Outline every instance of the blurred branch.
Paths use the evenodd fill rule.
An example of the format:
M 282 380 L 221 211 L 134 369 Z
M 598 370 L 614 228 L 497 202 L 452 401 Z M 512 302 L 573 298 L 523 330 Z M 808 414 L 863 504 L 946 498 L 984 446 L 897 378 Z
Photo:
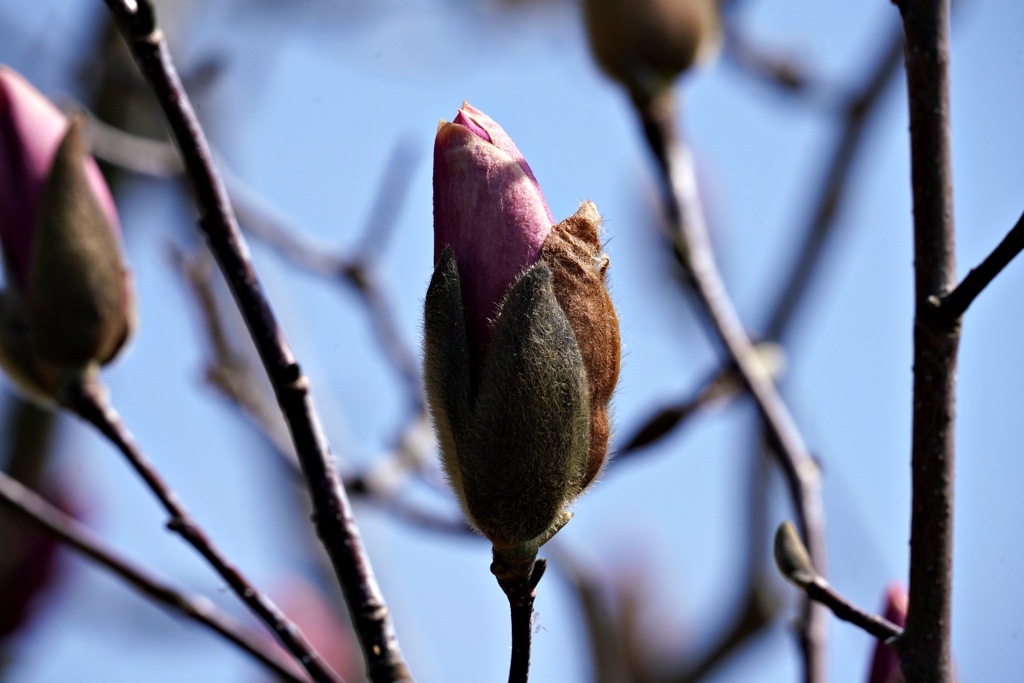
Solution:
M 0 505 L 57 538 L 87 558 L 117 575 L 144 595 L 176 612 L 209 628 L 254 657 L 285 680 L 295 683 L 304 683 L 309 680 L 293 663 L 267 647 L 267 642 L 237 623 L 234 619 L 220 611 L 206 598 L 190 596 L 172 587 L 119 555 L 88 529 L 9 476 L 0 473 Z
M 751 41 L 733 25 L 727 24 L 725 30 L 724 55 L 747 73 L 788 95 L 805 96 L 814 91 L 816 85 L 809 76 L 805 65 L 793 57 L 766 50 Z
M 824 250 L 838 223 L 839 210 L 845 198 L 852 170 L 863 150 L 869 123 L 877 110 L 883 95 L 898 72 L 902 59 L 902 34 L 895 30 L 876 60 L 876 64 L 862 86 L 849 96 L 841 109 L 843 128 L 831 152 L 826 155 L 825 173 L 814 175 L 823 177 L 811 215 L 785 282 L 770 309 L 764 339 L 774 341 L 783 341 L 819 267 Z M 633 439 L 639 443 L 629 442 L 628 450 L 647 445 L 665 436 L 686 420 L 721 399 L 730 400 L 739 394 L 720 395 L 712 384 L 734 370 L 728 362 L 713 379 L 701 385 L 692 398 L 687 398 L 649 418 Z M 745 50 L 741 35 L 729 33 L 726 45 L 728 50 Z
M 222 181 L 214 165 L 208 143 L 180 81 L 148 0 L 105 0 L 125 40 L 163 109 L 193 187 L 201 215 L 200 226 L 221 268 L 250 331 L 289 427 L 311 496 L 314 523 L 339 580 L 365 656 L 369 677 L 376 683 L 411 682 L 388 610 L 381 594 L 324 435 L 323 426 L 310 396 L 309 383 L 289 346 L 259 282 Z
M 177 533 L 203 556 L 245 604 L 274 632 L 281 643 L 304 667 L 315 682 L 343 683 L 340 677 L 332 671 L 296 626 L 285 617 L 269 598 L 256 589 L 213 543 L 196 523 L 183 505 L 146 456 L 140 450 L 117 414 L 108 403 L 103 389 L 94 376 L 87 376 L 66 386 L 61 402 L 70 411 L 93 426 L 124 454 L 129 463 L 143 479 L 170 516 L 168 528 Z
M 190 257 L 177 247 L 172 247 L 171 256 L 194 296 L 211 355 L 206 368 L 206 378 L 223 396 L 237 406 L 259 432 L 267 439 L 297 477 L 301 477 L 301 470 L 284 423 L 245 354 L 233 347 L 213 290 L 212 274 L 208 258 L 201 255 Z M 360 474 L 346 476 L 343 481 L 346 491 L 354 497 L 359 497 L 414 526 L 439 532 L 472 537 L 474 533 L 464 520 L 440 516 L 404 502 L 390 492 L 395 487 L 389 483 L 415 466 L 420 457 L 414 451 L 417 431 L 429 427 L 426 416 L 420 413 L 403 429 L 391 458 Z
M 768 460 L 758 454 L 749 472 L 748 494 L 740 496 L 748 507 L 747 524 L 744 534 L 745 560 L 743 598 L 737 609 L 728 615 L 725 629 L 709 647 L 698 653 L 687 653 L 680 661 L 658 661 L 651 649 L 652 633 L 640 628 L 639 619 L 644 603 L 637 594 L 636 587 L 648 584 L 643 576 L 617 583 L 615 605 L 606 595 L 607 591 L 598 576 L 556 540 L 545 546 L 554 565 L 567 579 L 577 598 L 586 621 L 596 683 L 697 683 L 709 676 L 776 620 L 782 608 L 778 592 L 768 580 L 765 562 L 764 542 L 769 503 L 768 489 L 771 473 Z M 668 629 L 658 627 L 656 632 L 661 633 Z
M 898 651 L 906 683 L 950 683 L 953 677 L 951 639 L 955 456 L 955 406 L 957 358 L 961 319 L 942 314 L 940 301 L 956 285 L 954 216 L 951 158 L 949 84 L 949 0 L 904 0 L 897 2 L 903 19 L 910 127 L 911 169 L 914 224 L 915 315 L 914 328 L 912 459 L 912 497 L 909 604 L 904 635 L 900 637 Z
M 954 290 L 940 299 L 940 314 L 950 318 L 960 318 L 975 299 L 1024 247 L 1024 212 L 1016 224 L 990 255 L 983 260 L 976 268 L 972 269 Z
M 793 266 L 787 270 L 788 277 L 770 310 L 765 330 L 766 339 L 782 341 L 799 306 L 820 264 L 825 246 L 838 224 L 837 218 L 847 192 L 851 172 L 863 151 L 869 122 L 877 111 L 883 95 L 897 74 L 902 63 L 903 40 L 900 32 L 894 28 L 863 85 L 850 96 L 841 110 L 842 128 L 831 152 L 826 157 L 825 171 L 813 174 L 815 178 L 822 178 L 808 223 L 802 232 L 803 236 Z
M 219 308 L 214 288 L 211 258 L 206 250 L 191 257 L 177 246 L 170 246 L 169 255 L 187 284 L 195 300 L 210 355 L 206 368 L 206 380 L 238 408 L 283 457 L 301 478 L 301 471 L 288 431 L 288 427 L 269 392 L 263 376 L 258 375 L 244 352 L 233 347 L 228 329 Z
M 378 188 L 378 193 L 364 228 L 360 245 L 352 256 L 339 252 L 335 246 L 316 242 L 242 180 L 215 154 L 226 190 L 244 230 L 273 248 L 293 265 L 331 280 L 357 292 L 367 308 L 372 328 L 385 355 L 404 382 L 411 402 L 418 407 L 422 401 L 418 357 L 404 342 L 380 281 L 376 261 L 395 228 L 400 211 L 405 202 L 418 156 L 417 148 L 408 140 L 400 140 L 393 150 Z M 84 110 L 87 121 L 92 153 L 98 158 L 137 173 L 158 177 L 179 177 L 184 171 L 173 145 L 167 143 L 137 136 L 105 124 Z
M 743 391 L 742 380 L 733 365 L 726 365 L 702 383 L 693 396 L 680 403 L 660 409 L 644 423 L 617 453 L 611 464 L 616 464 L 628 459 L 639 450 L 659 440 L 676 428 L 683 422 L 703 411 L 712 409 L 730 401 Z M 758 355 L 769 376 L 774 380 L 782 373 L 785 363 L 784 352 L 777 344 L 763 343 L 755 346 Z
M 637 108 L 646 138 L 657 162 L 664 182 L 666 210 L 674 243 L 686 270 L 693 290 L 717 337 L 754 400 L 766 424 L 776 448 L 772 449 L 785 477 L 800 524 L 817 567 L 826 567 L 823 505 L 821 499 L 819 473 L 788 410 L 748 337 L 728 295 L 714 259 L 700 206 L 692 160 L 677 130 L 673 92 L 669 92 L 648 101 L 636 101 Z M 807 683 L 820 683 L 826 679 L 825 639 L 827 626 L 822 611 L 809 606 L 801 631 Z

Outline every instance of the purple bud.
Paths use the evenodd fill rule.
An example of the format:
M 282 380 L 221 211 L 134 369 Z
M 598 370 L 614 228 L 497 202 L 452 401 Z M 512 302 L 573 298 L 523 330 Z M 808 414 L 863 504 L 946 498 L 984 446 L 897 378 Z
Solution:
M 868 683 L 903 683 L 904 679 L 902 675 L 899 658 L 896 652 L 889 646 L 879 640 L 875 647 Z M 887 588 L 884 616 L 887 620 L 900 627 L 905 626 L 908 597 L 904 588 L 898 583 L 893 583 Z
M 0 65 L 0 216 L 0 243 L 12 272 L 8 277 L 23 293 L 27 290 L 30 278 L 29 274 L 41 197 L 55 154 L 68 128 L 69 122 L 62 113 L 19 74 L 6 66 Z M 119 223 L 114 202 L 97 165 L 91 157 L 85 157 L 85 170 L 91 191 L 113 228 L 117 230 Z
M 500 579 L 532 572 L 536 551 L 572 517 L 568 507 L 595 478 L 606 460 L 609 433 L 608 406 L 618 375 L 620 351 L 617 319 L 604 282 L 609 259 L 600 251 L 600 216 L 592 202 L 583 202 L 576 214 L 556 225 L 531 170 L 507 134 L 490 118 L 465 103 L 453 122 L 440 124 L 435 143 L 434 176 L 434 270 L 424 304 L 424 385 L 437 431 L 445 470 L 470 523 L 492 542 L 495 560 L 491 570 Z
M 7 287 L 0 294 L 0 365 L 26 394 L 46 403 L 55 400 L 64 382 L 112 360 L 129 337 L 134 321 L 133 293 L 130 276 L 121 254 L 119 223 L 114 202 L 94 160 L 86 153 L 81 116 L 70 122 L 16 72 L 0 65 L 0 237 Z
M 456 257 L 466 312 L 471 363 L 478 366 L 491 337 L 490 321 L 494 319 L 505 293 L 524 270 L 538 261 L 543 244 L 555 222 L 530 167 L 505 131 L 487 115 L 464 103 L 452 123 L 441 122 L 437 131 L 434 154 L 434 260 L 436 265 L 445 247 L 451 246 Z

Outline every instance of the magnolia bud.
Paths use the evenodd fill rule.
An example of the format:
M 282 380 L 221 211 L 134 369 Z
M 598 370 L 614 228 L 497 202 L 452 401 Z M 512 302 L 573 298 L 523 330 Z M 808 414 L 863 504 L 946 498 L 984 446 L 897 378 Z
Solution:
M 637 97 L 652 97 L 667 88 L 678 75 L 717 52 L 721 39 L 719 8 L 717 0 L 584 0 L 583 7 L 592 51 L 599 66 L 612 78 L 623 84 Z
M 904 683 L 898 655 L 889 645 L 879 641 L 875 646 L 868 683 Z M 900 627 L 905 627 L 908 598 L 905 590 L 899 583 L 893 583 L 888 588 L 886 592 L 884 615 L 885 619 Z
M 608 405 L 619 369 L 618 323 L 603 281 L 608 261 L 600 252 L 599 217 L 593 203 L 585 202 L 574 216 L 555 226 L 535 179 L 519 151 L 500 127 L 480 112 L 465 104 L 453 123 L 441 123 L 436 140 L 434 176 L 435 269 L 425 300 L 425 386 L 439 437 L 445 469 L 469 521 L 499 549 L 530 556 L 570 518 L 569 505 L 596 476 L 605 461 L 609 435 Z
M 12 70 L 0 66 L 0 215 L 0 239 L 7 278 L 6 289 L 0 293 L 0 363 L 24 392 L 45 402 L 55 399 L 64 377 L 112 360 L 130 334 L 133 312 L 130 278 L 121 255 L 117 214 L 112 198 L 94 161 L 85 154 L 80 119 L 69 122 L 39 93 Z

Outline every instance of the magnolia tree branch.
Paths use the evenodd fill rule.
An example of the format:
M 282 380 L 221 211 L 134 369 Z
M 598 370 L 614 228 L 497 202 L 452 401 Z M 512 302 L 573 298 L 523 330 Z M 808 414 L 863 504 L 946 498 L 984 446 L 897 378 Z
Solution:
M 949 108 L 949 0 L 902 0 L 899 4 L 906 41 L 905 55 L 909 101 L 911 170 L 914 222 L 915 316 L 913 335 L 914 357 L 912 449 L 912 499 L 909 600 L 905 632 L 899 639 L 899 654 L 906 683 L 950 683 L 952 679 L 951 637 L 955 432 L 955 386 L 960 318 L 942 315 L 941 300 L 956 285 L 954 223 Z
M 888 644 L 894 642 L 903 632 L 902 628 L 886 619 L 867 612 L 847 600 L 831 587 L 817 572 L 804 545 L 790 522 L 784 522 L 777 530 L 774 543 L 774 554 L 777 566 L 780 572 L 786 579 L 805 593 L 809 599 L 825 605 L 840 619 L 858 626 L 871 635 Z
M 1017 222 L 1001 242 L 983 262 L 969 272 L 956 288 L 941 299 L 940 306 L 941 313 L 948 318 L 960 318 L 974 300 L 991 282 L 1024 248 L 1024 212 Z
M 672 238 L 702 309 L 711 321 L 714 334 L 722 345 L 762 415 L 775 447 L 773 451 L 782 470 L 807 544 L 818 567 L 826 566 L 823 504 L 821 498 L 819 473 L 787 408 L 748 337 L 727 293 L 713 256 L 699 200 L 692 160 L 676 128 L 674 100 L 670 92 L 646 102 L 636 102 L 646 137 L 663 176 L 666 206 Z M 808 602 L 801 634 L 807 683 L 822 683 L 826 676 L 826 623 L 823 611 Z
M 66 408 L 97 429 L 120 450 L 157 498 L 170 516 L 168 528 L 177 533 L 203 556 L 245 604 L 273 631 L 284 648 L 293 654 L 316 683 L 343 683 L 341 678 L 330 668 L 297 627 L 228 560 L 193 519 L 177 496 L 138 447 L 118 415 L 110 406 L 101 387 L 94 377 L 87 377 L 65 387 L 62 403 Z
M 309 680 L 295 664 L 268 646 L 268 642 L 237 623 L 233 618 L 217 609 L 208 599 L 183 593 L 118 554 L 87 528 L 6 474 L 0 473 L 0 505 L 53 536 L 92 561 L 116 574 L 142 594 L 187 618 L 191 619 L 219 634 L 256 659 L 284 680 L 294 683 L 305 683 Z
M 183 89 L 162 34 L 156 23 L 153 7 L 148 0 L 105 0 L 130 50 L 161 105 L 180 152 L 200 210 L 200 226 L 234 296 L 256 346 L 288 425 L 311 496 L 314 524 L 339 580 L 366 659 L 369 678 L 376 683 L 411 681 L 388 610 L 378 586 L 325 437 L 319 415 L 312 402 L 308 380 L 297 363 L 258 280 L 223 183 L 215 167 L 208 143 L 186 93 Z

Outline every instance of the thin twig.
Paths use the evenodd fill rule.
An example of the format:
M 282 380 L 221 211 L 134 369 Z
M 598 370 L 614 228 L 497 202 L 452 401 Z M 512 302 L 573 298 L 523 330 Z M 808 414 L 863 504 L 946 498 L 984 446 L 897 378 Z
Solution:
M 821 499 L 819 473 L 788 410 L 760 360 L 736 313 L 715 263 L 698 197 L 692 161 L 677 131 L 675 120 L 675 107 L 671 92 L 647 102 L 636 102 L 643 128 L 664 180 L 666 207 L 673 240 L 686 268 L 693 290 L 712 325 L 713 331 L 736 367 L 762 415 L 776 446 L 773 450 L 784 474 L 803 534 L 817 567 L 826 567 L 823 505 Z M 809 603 L 801 630 L 807 683 L 822 683 L 826 676 L 825 640 L 827 627 L 823 611 Z
M 611 465 L 627 460 L 639 450 L 659 440 L 678 427 L 685 421 L 705 410 L 710 410 L 728 402 L 743 391 L 743 384 L 734 366 L 727 363 L 700 384 L 698 389 L 681 402 L 662 408 L 652 415 L 621 448 L 616 450 L 616 456 Z M 763 343 L 755 346 L 762 364 L 773 381 L 782 374 L 786 361 L 783 351 L 777 344 Z
M 788 95 L 804 96 L 815 89 L 817 84 L 810 79 L 803 64 L 791 57 L 766 51 L 750 41 L 742 32 L 732 25 L 726 25 L 723 54 L 749 74 Z
M 941 299 L 940 310 L 942 315 L 953 318 L 961 317 L 974 300 L 991 282 L 1024 248 L 1024 212 L 1017 222 L 992 253 L 975 268 L 971 270 L 954 290 Z
M 183 89 L 149 0 L 105 0 L 139 67 L 148 80 L 165 113 L 191 181 L 201 216 L 200 225 L 231 289 L 259 353 L 289 427 L 311 496 L 314 525 L 336 572 L 365 656 L 369 678 L 376 683 L 390 683 L 411 681 L 388 610 L 379 589 L 348 500 L 334 466 L 334 461 L 309 390 L 309 381 L 297 363 L 260 284 L 225 189 L 215 167 L 208 143 L 186 93 Z
M 118 415 L 110 406 L 102 388 L 93 376 L 86 377 L 67 386 L 61 399 L 65 407 L 98 430 L 120 450 L 157 498 L 170 517 L 167 527 L 177 533 L 204 557 L 249 609 L 273 631 L 284 648 L 294 655 L 316 683 L 343 683 L 342 679 L 332 670 L 295 625 L 235 567 L 196 523 L 173 491 L 137 445 Z
M 818 602 L 829 608 L 837 618 L 848 622 L 862 629 L 869 634 L 884 642 L 897 638 L 903 633 L 903 629 L 883 617 L 875 615 L 865 611 L 846 599 L 837 592 L 824 580 L 819 576 L 804 589 L 810 599 Z
M 915 306 L 912 450 L 912 499 L 909 604 L 904 635 L 900 639 L 899 656 L 907 683 L 950 683 L 953 675 L 951 648 L 956 372 L 961 320 L 941 314 L 940 300 L 956 286 L 955 243 L 949 107 L 949 0 L 902 0 L 899 4 L 906 40 L 905 53 L 910 121 L 911 172 L 914 221 Z
M 192 620 L 197 622 L 219 634 L 258 660 L 285 680 L 295 683 L 305 683 L 309 680 L 294 663 L 268 646 L 268 642 L 242 626 L 204 597 L 189 595 L 171 586 L 117 553 L 86 527 L 7 475 L 0 472 L 0 504 L 61 541 L 81 554 L 119 576 L 145 596 Z

